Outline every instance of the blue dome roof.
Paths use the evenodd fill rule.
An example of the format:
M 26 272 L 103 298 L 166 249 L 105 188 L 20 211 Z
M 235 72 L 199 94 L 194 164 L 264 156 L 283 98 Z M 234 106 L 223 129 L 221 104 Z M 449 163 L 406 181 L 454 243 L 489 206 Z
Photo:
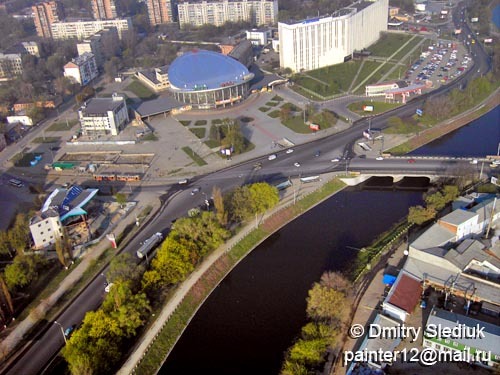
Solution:
M 244 65 L 232 58 L 219 53 L 205 50 L 196 50 L 184 54 L 173 61 L 168 70 L 168 75 L 170 83 L 173 89 L 190 91 L 197 90 L 208 90 L 215 89 L 227 86 L 231 86 L 249 81 L 253 76 Z

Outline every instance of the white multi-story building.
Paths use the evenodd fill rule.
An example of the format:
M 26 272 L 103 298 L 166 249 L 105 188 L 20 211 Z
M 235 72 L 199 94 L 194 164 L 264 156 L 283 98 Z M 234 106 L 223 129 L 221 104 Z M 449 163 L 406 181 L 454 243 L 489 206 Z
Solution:
M 268 44 L 268 40 L 271 36 L 271 30 L 265 29 L 253 29 L 251 30 L 247 30 L 246 33 L 246 38 L 251 41 L 252 45 L 259 46 L 263 46 Z
M 39 48 L 37 43 L 33 41 L 29 42 L 23 42 L 21 43 L 22 47 L 26 50 L 26 52 L 33 56 L 40 57 Z
M 79 55 L 89 52 L 93 54 L 95 58 L 98 67 L 102 67 L 105 61 L 105 57 L 103 53 L 103 45 L 108 37 L 108 43 L 118 42 L 118 36 L 116 28 L 108 28 L 100 31 L 88 38 L 78 43 L 77 44 L 77 50 Z
M 206 24 L 211 24 L 220 26 L 229 21 L 234 22 L 246 21 L 258 26 L 276 24 L 278 17 L 278 0 L 243 0 L 237 1 L 223 0 L 201 1 L 188 1 L 180 1 L 177 5 L 179 25 L 181 28 L 186 25 L 200 26 Z
M 117 29 L 119 37 L 122 38 L 123 33 L 128 30 L 131 30 L 133 26 L 130 18 L 123 19 L 102 20 L 88 21 L 58 22 L 51 24 L 52 38 L 57 39 L 67 39 L 72 38 L 83 39 L 91 36 L 101 30 L 114 27 Z
M 129 121 L 128 110 L 126 105 L 125 98 L 114 93 L 111 98 L 95 98 L 91 99 L 80 108 L 78 112 L 83 135 L 94 136 L 102 135 L 104 134 L 117 135 Z
M 387 31 L 388 0 L 376 0 L 372 1 L 359 1 L 346 8 L 340 10 L 329 16 L 308 19 L 298 22 L 287 23 L 283 22 L 278 23 L 280 46 L 280 67 L 289 68 L 294 72 L 307 71 L 344 62 L 356 50 L 360 50 L 369 46 L 379 39 L 381 31 Z
M 31 218 L 29 227 L 34 243 L 34 249 L 42 249 L 50 246 L 55 245 L 56 241 L 63 239 L 63 231 L 59 213 L 53 209 L 49 209 L 39 213 Z
M 81 55 L 75 58 L 64 66 L 64 76 L 69 78 L 77 82 L 82 86 L 86 85 L 98 76 L 98 70 L 94 55 L 88 52 L 86 52 Z

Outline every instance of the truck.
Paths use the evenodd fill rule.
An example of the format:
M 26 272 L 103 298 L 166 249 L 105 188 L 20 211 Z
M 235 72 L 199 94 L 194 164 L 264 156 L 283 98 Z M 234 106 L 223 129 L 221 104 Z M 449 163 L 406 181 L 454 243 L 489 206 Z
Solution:
M 136 254 L 138 258 L 142 259 L 143 257 L 147 257 L 148 254 L 157 246 L 159 242 L 163 240 L 163 236 L 161 232 L 157 232 L 143 242 L 141 246 L 137 251 Z

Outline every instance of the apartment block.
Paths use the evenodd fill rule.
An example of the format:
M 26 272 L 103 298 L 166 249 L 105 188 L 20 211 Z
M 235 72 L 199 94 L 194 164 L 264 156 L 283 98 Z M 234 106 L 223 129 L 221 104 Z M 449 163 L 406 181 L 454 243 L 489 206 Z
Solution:
M 23 72 L 22 58 L 22 54 L 8 54 L 0 53 L 0 78 L 6 79 L 10 79 L 15 78 L 15 76 L 21 75 Z
M 105 43 L 117 43 L 118 39 L 118 34 L 116 28 L 111 28 L 109 29 L 101 30 L 90 37 L 78 43 L 77 42 L 77 47 L 78 55 L 81 55 L 85 53 L 91 53 L 95 56 L 96 63 L 99 68 L 103 67 L 105 60 L 105 55 L 103 49 Z
M 180 0 L 177 6 L 179 25 L 181 28 L 186 25 L 200 26 L 206 24 L 212 24 L 216 26 L 220 26 L 229 21 L 234 22 L 246 21 L 258 26 L 275 24 L 278 19 L 278 0 L 249 0 L 233 1 L 227 0 L 205 1 L 192 1 L 188 0 L 184 1 Z
M 117 9 L 116 5 L 115 0 L 92 0 L 92 7 L 93 15 L 96 20 L 111 19 L 117 18 Z
M 103 20 L 87 21 L 61 22 L 55 23 L 51 25 L 52 37 L 55 39 L 67 39 L 71 38 L 84 39 L 90 37 L 99 31 L 110 28 L 116 28 L 119 38 L 122 38 L 124 32 L 133 28 L 131 18 L 126 18 L 124 19 Z
M 172 6 L 172 0 L 147 0 L 146 4 L 148 12 L 149 21 L 152 26 L 161 24 L 170 23 L 174 21 Z
M 62 7 L 58 2 L 54 1 L 48 1 L 50 2 L 45 2 L 34 5 L 32 8 L 34 16 L 34 21 L 37 33 L 40 37 L 48 38 L 52 37 L 51 25 L 62 20 L 64 16 L 63 17 Z
M 89 83 L 98 76 L 98 70 L 94 55 L 88 52 L 86 52 L 81 55 L 75 58 L 64 66 L 64 76 L 69 78 L 83 86 L 87 85 Z

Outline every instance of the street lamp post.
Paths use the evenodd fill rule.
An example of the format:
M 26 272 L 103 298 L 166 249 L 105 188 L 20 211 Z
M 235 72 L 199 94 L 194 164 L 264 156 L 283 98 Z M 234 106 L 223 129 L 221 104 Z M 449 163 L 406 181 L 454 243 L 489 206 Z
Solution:
M 67 344 L 67 342 L 66 335 L 65 335 L 63 327 L 59 322 L 55 321 L 53 323 L 58 325 L 60 327 L 61 331 L 65 344 Z

